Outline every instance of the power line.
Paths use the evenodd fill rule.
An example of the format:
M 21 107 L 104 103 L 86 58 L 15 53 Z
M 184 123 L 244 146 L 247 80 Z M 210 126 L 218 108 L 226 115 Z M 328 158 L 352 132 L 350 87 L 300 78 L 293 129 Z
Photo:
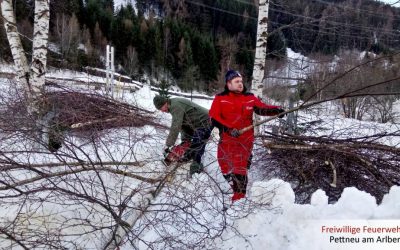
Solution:
M 257 7 L 259 6 L 255 4 L 250 1 L 245 2 L 247 1 L 237 0 L 232 0 L 234 1 L 245 4 Z
M 245 16 L 241 14 L 235 12 L 222 9 L 212 6 L 196 2 L 188 0 L 185 0 L 186 2 L 203 7 L 207 8 L 221 12 L 230 14 L 238 16 L 245 18 L 253 19 L 254 20 L 258 20 L 258 18 L 256 17 L 249 16 Z
M 270 10 L 280 13 L 303 18 L 311 20 L 315 22 L 319 22 L 323 21 L 328 24 L 337 25 L 332 27 L 325 27 L 321 28 L 320 24 L 304 23 L 315 27 L 319 29 L 317 30 L 309 29 L 304 27 L 298 26 L 296 29 L 315 32 L 319 35 L 332 35 L 340 37 L 344 37 L 362 39 L 371 39 L 371 36 L 367 36 L 344 34 L 337 34 L 343 31 L 337 30 L 339 26 L 346 28 L 356 28 L 373 32 L 382 31 L 387 31 L 387 33 L 383 34 L 384 36 L 399 37 L 400 33 L 395 33 L 391 30 L 384 29 L 380 29 L 377 27 L 365 26 L 355 25 L 333 21 L 319 19 L 311 17 L 293 13 L 283 10 L 279 10 L 274 8 L 270 8 Z M 257 20 L 256 17 L 249 16 L 245 16 L 236 12 L 226 10 L 212 6 L 197 2 L 189 0 L 184 0 L 191 4 L 197 5 L 202 7 L 237 16 L 250 19 Z M 386 38 L 385 41 L 388 42 L 399 42 L 399 39 L 394 39 L 396 40 Z M 269 24 L 270 23 L 281 25 L 287 25 L 287 24 L 275 22 L 269 20 Z M 233 0 L 235 1 L 255 6 L 255 5 L 238 0 Z M 326 32 L 331 29 L 334 33 Z M 303 44 L 308 42 L 302 41 L 299 42 Z M 291 41 L 296 42 L 296 40 L 292 40 L 285 38 Z M 307 43 L 310 44 L 315 44 L 313 43 Z M 325 42 L 330 42 L 329 40 Z
M 380 28 L 378 27 L 364 26 L 356 25 L 345 23 L 338 22 L 336 21 L 332 21 L 324 19 L 319 19 L 311 17 L 293 13 L 283 10 L 276 9 L 274 8 L 270 8 L 270 10 L 272 10 L 276 12 L 293 16 L 308 19 L 315 21 L 319 21 L 319 22 L 323 21 L 327 23 L 344 26 L 345 27 L 353 27 L 357 28 L 366 29 L 373 31 L 375 31 L 378 29 L 384 31 L 391 32 L 394 30 L 389 30 Z
M 382 15 L 377 15 L 376 11 L 370 11 L 365 9 L 359 8 L 353 8 L 349 6 L 344 6 L 343 4 L 339 3 L 334 3 L 328 2 L 321 0 L 313 0 L 313 2 L 318 2 L 327 5 L 346 10 L 352 10 L 355 12 L 359 12 L 364 13 L 370 16 L 381 18 L 382 18 Z M 276 6 L 280 6 L 284 8 L 285 8 L 285 6 L 272 1 L 269 3 Z M 385 8 L 384 3 L 381 3 L 381 7 Z M 394 16 L 395 17 L 400 18 L 400 16 L 396 15 L 393 12 Z M 397 7 L 392 7 L 390 8 L 394 8 L 398 9 Z
M 384 29 L 376 27 L 367 26 L 355 25 L 334 21 L 319 19 L 311 17 L 298 14 L 292 13 L 288 11 L 276 9 L 274 8 L 270 8 L 272 11 L 297 17 L 308 19 L 319 22 L 323 21 L 330 24 L 337 25 L 347 28 L 348 27 L 363 29 L 375 32 L 378 31 L 386 31 L 387 35 L 391 35 L 395 36 L 400 35 L 400 33 L 397 34 L 393 33 L 393 30 Z M 197 2 L 196 2 L 189 0 L 184 0 L 189 3 L 207 8 L 221 12 L 245 18 L 249 18 L 253 20 L 258 20 L 257 17 L 247 16 L 245 16 L 236 12 L 226 10 L 212 6 Z M 355 38 L 360 36 L 343 35 L 344 36 L 349 37 L 353 37 Z M 247 2 L 245 2 L 238 0 L 233 0 L 238 2 L 245 3 Z M 254 6 L 256 6 L 250 3 L 247 3 Z M 326 3 L 328 2 L 323 2 Z
M 344 6 L 339 3 L 335 4 L 335 3 L 328 2 L 321 0 L 313 0 L 313 1 L 328 5 L 329 5 L 342 8 L 344 9 L 348 9 L 352 10 L 356 12 L 360 12 L 367 13 L 371 16 L 379 17 L 383 17 L 381 15 L 377 15 L 376 12 L 367 10 L 366 9 L 358 8 L 353 8 L 349 6 Z M 385 7 L 383 2 L 381 2 L 381 6 L 384 8 Z M 396 8 L 395 6 L 394 8 Z
M 370 39 L 373 37 L 369 36 L 363 36 L 359 35 L 355 36 L 356 35 L 345 34 L 341 31 L 337 30 L 338 27 L 332 27 L 321 29 L 321 28 L 318 24 L 306 23 L 302 23 L 319 28 L 319 30 L 316 30 L 300 26 L 296 27 L 297 30 L 302 30 L 315 32 L 316 34 L 317 35 L 322 34 L 334 36 L 343 37 L 356 38 L 361 39 L 359 38 L 366 39 Z M 397 35 L 393 34 L 389 34 L 393 37 L 398 37 L 399 39 L 393 40 L 389 40 L 385 39 L 386 41 L 393 42 L 398 42 L 400 41 L 400 34 Z M 268 22 L 270 23 L 279 25 L 283 25 L 285 24 L 277 22 L 271 21 Z M 326 31 L 332 30 L 335 33 L 330 33 Z M 272 29 L 271 33 L 274 31 Z

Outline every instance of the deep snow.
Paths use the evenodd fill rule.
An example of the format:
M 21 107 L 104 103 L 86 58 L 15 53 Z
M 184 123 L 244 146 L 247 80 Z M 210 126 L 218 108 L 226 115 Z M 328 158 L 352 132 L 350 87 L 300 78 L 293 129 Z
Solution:
M 185 169 L 180 170 L 178 179 L 170 191 L 176 192 L 174 198 L 163 193 L 158 201 L 174 202 L 177 198 L 190 199 L 199 192 L 203 195 L 202 200 L 193 205 L 193 213 L 201 218 L 200 221 L 212 228 L 219 228 L 221 220 L 225 218 L 227 227 L 220 237 L 202 242 L 210 249 L 270 249 L 274 250 L 303 249 L 399 249 L 400 243 L 377 242 L 379 237 L 389 236 L 393 240 L 400 238 L 400 230 L 396 233 L 363 233 L 365 225 L 376 228 L 400 227 L 400 187 L 394 186 L 384 198 L 381 204 L 377 205 L 374 197 L 352 187 L 346 188 L 336 204 L 328 204 L 328 198 L 321 189 L 312 194 L 311 204 L 300 205 L 294 203 L 294 193 L 289 184 L 277 179 L 270 180 L 266 182 L 258 181 L 250 169 L 249 193 L 247 198 L 230 206 L 229 196 L 218 194 L 215 188 L 228 189 L 215 160 L 218 136 L 215 130 L 207 147 L 207 151 L 203 159 L 206 166 L 206 173 L 197 175 L 190 179 L 185 178 Z M 399 124 L 380 124 L 339 118 L 329 107 L 324 107 L 329 114 L 310 112 L 299 112 L 304 121 L 323 117 L 329 129 L 319 133 L 335 134 L 339 137 L 367 134 L 383 131 L 399 131 Z M 123 154 L 127 151 L 125 145 L 102 149 L 102 160 L 117 159 L 124 161 L 153 158 L 162 159 L 162 148 L 165 138 L 165 131 L 154 130 L 149 125 L 135 132 L 139 135 L 151 135 L 151 138 L 133 146 L 134 155 Z M 152 103 L 155 92 L 146 85 L 134 93 L 126 90 L 121 96 L 124 101 L 154 111 L 162 123 L 168 125 L 171 119 L 170 115 L 156 111 Z M 172 221 L 170 225 L 156 226 L 141 232 L 140 237 L 150 241 L 160 240 L 163 233 L 168 233 L 179 239 L 190 242 L 196 235 L 185 233 Z M 92 235 L 85 238 L 84 248 L 100 248 L 109 235 L 105 232 L 101 235 Z M 346 226 L 360 228 L 361 232 L 356 234 L 344 233 L 323 232 L 322 228 L 341 228 Z M 53 213 L 68 217 L 69 213 L 53 205 L 47 208 Z M 390 138 L 382 142 L 399 148 L 400 143 L 399 138 Z M 211 100 L 192 99 L 197 103 L 207 108 L 211 106 Z M 126 132 L 111 130 L 107 136 L 111 137 L 114 135 L 123 138 Z M 177 223 L 183 223 L 186 212 L 174 214 Z M 154 172 L 163 172 L 159 165 L 155 163 L 148 168 Z M 44 159 L 35 157 L 35 162 L 52 161 L 52 157 Z M 374 243 L 362 243 L 362 238 L 373 238 Z M 339 243 L 342 241 L 359 239 L 360 243 Z M 64 73 L 58 72 L 61 77 L 70 78 L 71 72 Z M 132 249 L 128 241 L 121 249 Z M 146 245 L 138 242 L 139 249 L 147 249 Z M 3 207 L 2 216 L 11 216 Z M 228 206 L 226 213 L 221 212 L 222 205 Z M 130 182 L 132 186 L 138 185 L 138 182 Z M 105 178 L 111 183 L 115 180 Z M 209 181 L 215 179 L 215 185 Z M 210 203 L 215 209 L 210 209 Z M 197 230 L 197 225 L 191 225 Z M 155 213 L 154 218 L 160 215 Z M 91 152 L 89 147 L 86 152 Z
M 281 180 L 275 179 L 267 182 L 253 182 L 249 189 L 249 194 L 247 199 L 236 203 L 228 209 L 227 218 L 232 228 L 228 228 L 218 240 L 206 243 L 214 249 L 257 249 L 261 250 L 268 249 L 276 250 L 297 249 L 370 249 L 400 249 L 400 240 L 396 243 L 361 243 L 363 237 L 372 237 L 376 241 L 378 236 L 383 237 L 386 233 L 362 233 L 355 235 L 344 233 L 321 233 L 322 226 L 328 227 L 359 226 L 370 225 L 376 227 L 400 226 L 400 187 L 394 186 L 384 198 L 382 203 L 378 206 L 374 197 L 353 187 L 346 188 L 337 203 L 328 205 L 328 199 L 323 190 L 318 190 L 312 195 L 311 204 L 300 205 L 294 203 L 294 193 L 289 184 Z M 337 137 L 343 137 L 354 135 L 370 134 L 378 131 L 377 127 L 385 131 L 399 131 L 399 125 L 379 124 L 357 121 L 350 119 L 342 119 L 332 114 L 328 116 L 324 115 L 323 119 L 332 121 L 326 123 L 331 125 L 328 133 L 335 131 L 341 131 Z M 152 98 L 155 94 L 145 87 L 139 91 L 135 93 L 135 100 L 141 100 L 138 104 L 144 108 L 153 109 Z M 205 162 L 207 166 L 207 173 L 218 176 L 218 164 L 208 161 L 213 158 L 210 154 L 215 154 L 215 146 L 208 145 L 208 151 L 205 157 Z M 336 243 L 330 240 L 329 236 L 340 237 L 355 237 L 360 239 L 360 243 Z M 271 203 L 268 207 L 257 208 L 244 218 L 239 218 L 248 212 L 248 205 Z M 399 147 L 400 143 L 399 138 L 392 138 L 385 143 Z M 194 101 L 209 109 L 211 101 L 201 100 Z M 315 114 L 300 113 L 311 120 L 315 119 Z M 388 234 L 393 238 L 400 238 L 400 228 L 398 233 Z M 169 115 L 159 113 L 168 124 Z M 182 185 L 189 185 L 193 184 L 189 181 L 180 183 Z M 370 126 L 374 127 L 373 131 L 369 130 Z

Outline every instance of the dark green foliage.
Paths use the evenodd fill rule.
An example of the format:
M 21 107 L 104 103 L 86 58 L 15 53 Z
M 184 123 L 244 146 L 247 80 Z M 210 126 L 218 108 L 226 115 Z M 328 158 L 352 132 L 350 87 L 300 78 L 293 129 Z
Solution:
M 170 85 L 165 79 L 161 81 L 159 85 L 159 91 L 158 91 L 160 96 L 164 96 L 165 97 L 170 98 L 169 89 L 171 87 L 171 83 Z
M 17 1 L 12 1 L 14 5 L 16 16 L 16 18 L 17 22 L 21 21 L 21 20 L 29 18 L 28 19 L 32 21 L 33 21 L 34 14 L 33 9 L 33 1 L 19 0 L 15 0 Z
M 376 54 L 388 54 L 390 51 L 391 50 L 387 47 L 379 43 L 371 45 L 370 51 L 371 51 Z
M 252 74 L 256 39 L 258 9 L 254 1 L 246 0 L 235 1 L 229 0 L 198 0 L 194 1 L 144 0 L 135 1 L 137 11 L 130 5 L 114 10 L 114 0 L 51 0 L 51 10 L 50 31 L 54 32 L 56 14 L 64 14 L 70 17 L 74 13 L 78 18 L 82 38 L 85 27 L 90 33 L 90 40 L 87 36 L 78 43 L 91 43 L 92 50 L 88 54 L 75 48 L 76 52 L 63 58 L 70 67 L 77 68 L 84 65 L 100 66 L 105 63 L 99 57 L 105 53 L 105 42 L 114 45 L 116 64 L 127 61 L 128 50 L 135 51 L 135 64 L 133 71 L 151 74 L 157 78 L 173 77 L 170 82 L 175 82 L 184 89 L 210 89 L 210 86 L 219 86 L 216 79 L 224 73 L 219 71 L 225 68 L 224 64 L 228 58 L 246 77 L 249 82 Z M 393 48 L 399 47 L 399 35 L 397 31 L 400 27 L 400 10 L 371 0 L 357 1 L 331 0 L 318 1 L 300 0 L 282 0 L 270 2 L 269 17 L 269 35 L 267 45 L 267 58 L 279 60 L 286 57 L 286 51 L 288 47 L 303 54 L 318 52 L 326 54 L 335 54 L 341 49 L 356 49 L 370 51 L 377 53 L 387 53 Z M 33 25 L 33 1 L 14 0 L 19 25 L 28 32 Z M 0 34 L 0 55 L 6 59 L 10 52 L 4 34 Z M 229 49 L 217 47 L 217 42 L 222 38 L 228 38 L 236 45 Z M 24 47 L 30 52 L 31 40 L 23 39 Z M 57 64 L 58 59 L 56 55 L 51 54 L 49 62 Z M 95 32 L 96 23 L 100 28 Z
M 87 54 L 83 51 L 82 50 L 78 50 L 77 60 L 77 64 L 83 67 L 88 66 L 89 66 L 88 62 L 89 62 Z
M 114 17 L 113 14 L 113 8 L 109 3 L 114 1 L 105 0 L 88 0 L 85 13 L 86 13 L 85 19 L 84 21 L 91 31 L 93 32 L 96 23 L 99 23 L 102 33 L 108 38 L 110 35 L 111 23 L 112 25 Z
M 399 47 L 398 43 L 399 35 L 396 31 L 400 25 L 398 18 L 395 17 L 400 15 L 399 9 L 384 5 L 378 1 L 367 0 L 363 1 L 333 1 L 283 0 L 278 4 L 272 3 L 273 8 L 270 12 L 270 19 L 274 29 L 287 25 L 282 31 L 287 42 L 287 46 L 298 52 L 305 54 L 317 52 L 322 52 L 325 54 L 335 54 L 341 49 L 350 49 L 382 51 L 374 45 L 377 39 L 381 48 L 395 48 Z
M 254 62 L 254 54 L 252 50 L 250 49 L 244 48 L 240 50 L 239 50 L 236 55 L 235 58 L 237 60 L 235 60 L 238 65 L 243 65 L 244 67 L 243 72 L 244 76 L 247 76 L 247 82 L 250 83 L 250 77 L 252 74 Z
M 222 26 L 224 30 L 228 32 L 229 34 L 234 35 L 239 32 L 243 31 L 246 24 L 246 20 L 244 16 L 245 12 L 252 18 L 257 18 L 258 11 L 254 5 L 245 4 L 240 1 L 222 0 L 217 0 L 214 5 L 218 12 L 216 19 L 216 23 L 218 26 Z M 256 25 L 256 21 L 253 21 L 253 24 Z
M 270 59 L 281 59 L 286 58 L 287 52 L 286 54 L 287 47 L 285 38 L 282 32 L 273 32 L 268 36 L 267 45 L 267 58 Z
M 198 34 L 193 34 L 192 39 L 193 54 L 193 58 L 199 68 L 201 77 L 206 81 L 210 81 L 215 80 L 218 70 L 216 51 L 210 38 L 208 37 L 201 36 Z
M 136 29 L 135 31 L 134 26 L 138 27 L 136 18 L 134 18 L 134 14 L 121 10 L 113 20 L 111 27 L 111 36 L 110 38 L 115 49 L 115 59 L 116 57 L 118 62 L 120 60 L 126 55 L 126 50 L 128 46 L 132 44 Z
M 143 49 L 143 62 L 145 63 L 151 61 L 149 60 L 153 60 L 157 61 L 157 64 L 161 64 L 162 52 L 161 53 L 162 47 L 161 33 L 162 31 L 157 26 L 153 25 L 148 28 L 144 35 L 144 41 L 143 39 L 144 44 Z

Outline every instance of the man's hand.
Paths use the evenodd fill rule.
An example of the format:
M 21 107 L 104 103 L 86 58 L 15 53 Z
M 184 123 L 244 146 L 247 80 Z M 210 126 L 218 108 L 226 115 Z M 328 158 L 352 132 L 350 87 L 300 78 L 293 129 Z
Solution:
M 278 118 L 283 118 L 286 114 L 279 115 L 279 114 L 284 112 L 286 111 L 282 108 L 278 108 Z
M 235 129 L 231 129 L 229 133 L 231 136 L 236 138 L 240 136 L 240 131 L 238 129 L 234 128 Z

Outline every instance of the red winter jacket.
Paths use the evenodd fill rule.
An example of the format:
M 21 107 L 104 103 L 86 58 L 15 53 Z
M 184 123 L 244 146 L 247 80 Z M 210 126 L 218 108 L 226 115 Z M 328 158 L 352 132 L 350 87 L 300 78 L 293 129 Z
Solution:
M 234 128 L 240 130 L 253 124 L 253 112 L 259 115 L 277 115 L 282 111 L 279 106 L 268 105 L 262 102 L 251 93 L 236 94 L 236 93 L 224 91 L 220 94 L 216 95 L 209 112 L 210 117 L 213 119 L 214 123 L 220 130 L 220 141 L 218 149 L 218 160 L 223 174 L 227 174 L 231 173 L 243 175 L 247 174 L 248 161 L 253 147 L 254 137 L 254 130 L 252 129 L 245 132 L 237 138 L 230 136 L 229 131 Z

